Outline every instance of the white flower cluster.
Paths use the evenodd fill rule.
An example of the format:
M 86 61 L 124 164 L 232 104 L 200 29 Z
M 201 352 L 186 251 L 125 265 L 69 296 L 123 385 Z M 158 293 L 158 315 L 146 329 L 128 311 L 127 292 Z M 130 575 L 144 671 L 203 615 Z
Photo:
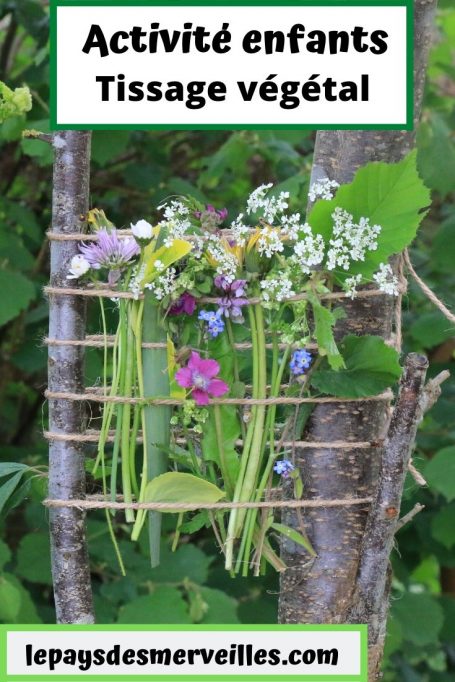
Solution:
M 319 198 L 323 199 L 328 200 L 332 199 L 334 195 L 331 189 L 337 189 L 340 185 L 335 181 L 327 179 L 313 183 L 310 187 L 309 192 L 309 198 L 311 202 L 315 202 Z
M 325 245 L 323 237 L 319 234 L 313 235 L 310 226 L 305 223 L 300 230 L 304 232 L 305 236 L 294 244 L 294 252 L 292 256 L 292 261 L 298 264 L 304 274 L 309 274 L 314 266 L 320 265 L 324 257 Z
M 165 228 L 167 231 L 167 235 L 164 241 L 164 245 L 167 247 L 171 247 L 175 239 L 182 239 L 186 234 L 191 225 L 191 223 L 188 217 L 190 211 L 181 201 L 173 200 L 168 203 L 162 205 L 158 207 L 158 211 L 164 209 L 164 216 L 165 220 L 159 223 L 159 226 Z
M 237 217 L 231 224 L 230 231 L 231 229 L 232 236 L 240 247 L 244 246 L 248 237 L 249 231 L 250 233 L 250 228 L 243 223 L 243 219 L 244 215 L 241 212 Z
M 288 204 L 289 192 L 281 191 L 278 197 L 273 196 L 268 198 L 266 195 L 273 185 L 273 183 L 263 184 L 251 193 L 247 201 L 247 213 L 249 214 L 261 211 L 264 218 L 268 223 L 272 224 L 278 213 L 281 213 L 288 208 Z
M 129 288 L 132 293 L 135 300 L 138 300 L 140 295 L 143 291 L 142 284 L 143 278 L 144 278 L 146 265 L 144 264 L 139 268 L 136 266 L 133 270 L 131 279 L 129 284 Z
M 356 298 L 357 294 L 357 286 L 361 283 L 362 279 L 362 274 L 357 274 L 350 277 L 345 280 L 343 284 L 343 287 L 348 297 L 352 299 L 352 300 Z
M 223 275 L 229 283 L 234 281 L 236 277 L 236 272 L 238 267 L 238 263 L 234 255 L 224 249 L 223 245 L 219 243 L 219 238 L 214 235 L 207 235 L 207 244 L 206 248 L 207 252 L 216 262 L 216 271 L 217 275 Z
M 279 279 L 273 276 L 262 281 L 260 285 L 262 290 L 262 298 L 265 308 L 273 308 L 276 304 L 292 297 L 295 293 L 292 288 L 293 284 L 288 275 L 285 272 Z
M 281 216 L 281 233 L 290 240 L 295 241 L 298 237 L 300 231 L 304 230 L 305 225 L 301 225 L 300 219 L 301 219 L 300 213 L 296 213 L 294 214 Z
M 358 223 L 354 223 L 352 215 L 342 208 L 337 207 L 332 215 L 334 223 L 333 228 L 333 236 L 330 240 L 326 266 L 328 270 L 333 270 L 338 267 L 349 271 L 350 261 L 364 261 L 366 252 L 377 250 L 377 238 L 381 231 L 380 225 L 370 225 L 368 218 L 361 217 Z
M 268 258 L 272 258 L 274 254 L 284 251 L 284 247 L 278 230 L 265 227 L 260 230 L 260 236 L 257 242 L 257 250 L 260 255 L 264 255 Z
M 164 274 L 157 277 L 154 281 L 150 283 L 145 285 L 145 287 L 153 292 L 157 300 L 161 301 L 165 296 L 170 295 L 174 292 L 176 276 L 176 268 L 169 268 Z
M 373 278 L 376 282 L 378 284 L 378 288 L 385 293 L 390 295 L 397 296 L 399 293 L 399 282 L 398 278 L 394 275 L 391 267 L 389 264 L 379 263 L 379 271 L 374 274 Z

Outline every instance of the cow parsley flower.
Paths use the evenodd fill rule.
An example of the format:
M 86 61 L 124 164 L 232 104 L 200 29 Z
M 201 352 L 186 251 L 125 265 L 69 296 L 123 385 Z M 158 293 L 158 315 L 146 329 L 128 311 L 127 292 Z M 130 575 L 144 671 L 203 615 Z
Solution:
M 119 239 L 116 230 L 109 231 L 102 229 L 97 231 L 98 241 L 88 245 L 84 244 L 79 245 L 79 249 L 92 268 L 96 270 L 103 269 L 109 270 L 108 282 L 111 286 L 116 283 L 120 277 L 122 271 L 133 263 L 135 257 L 140 254 L 140 249 L 136 241 L 131 238 Z
M 348 297 L 352 299 L 352 300 L 356 298 L 357 294 L 357 287 L 362 281 L 362 274 L 358 274 L 351 277 L 346 278 L 343 284 L 343 287 Z
M 326 178 L 326 179 L 315 182 L 310 187 L 308 195 L 311 202 L 315 202 L 319 198 L 326 200 L 332 199 L 334 195 L 331 189 L 337 189 L 340 185 L 336 181 Z
M 295 467 L 289 460 L 279 460 L 274 463 L 273 469 L 276 473 L 284 478 L 288 478 L 290 474 L 294 471 Z
M 259 254 L 268 258 L 272 258 L 277 253 L 283 252 L 284 248 L 280 234 L 277 229 L 272 229 L 268 227 L 263 227 L 260 232 L 260 235 L 257 241 L 257 250 Z
M 181 202 L 176 200 L 173 200 L 158 207 L 158 210 L 164 210 L 164 220 L 159 223 L 159 227 L 166 230 L 166 236 L 163 244 L 168 248 L 171 247 L 175 239 L 183 239 L 191 227 L 191 222 L 189 218 L 190 212 L 189 208 Z
M 210 397 L 218 397 L 223 395 L 228 392 L 229 388 L 227 384 L 217 377 L 220 370 L 219 363 L 212 359 L 202 359 L 198 353 L 193 351 L 186 367 L 178 370 L 175 375 L 175 379 L 180 386 L 191 390 L 191 395 L 197 405 L 208 405 Z
M 288 207 L 289 192 L 281 191 L 278 197 L 274 196 L 270 197 L 265 196 L 273 186 L 272 182 L 268 184 L 263 184 L 251 193 L 247 201 L 247 213 L 249 214 L 261 212 L 263 217 L 268 223 L 272 224 L 278 214 L 284 212 Z
M 290 363 L 290 369 L 293 374 L 299 376 L 304 374 L 305 370 L 309 368 L 311 364 L 312 358 L 310 353 L 304 349 L 300 349 L 295 351 L 294 350 Z
M 153 281 L 145 285 L 146 288 L 153 292 L 155 298 L 159 301 L 169 295 L 173 295 L 175 288 L 176 272 L 176 268 L 169 268 L 166 272 L 159 276 Z
M 219 310 L 215 311 L 199 311 L 198 319 L 207 322 L 207 331 L 211 338 L 215 338 L 224 331 L 225 325 L 222 315 L 223 315 L 222 311 Z
M 379 271 L 374 274 L 373 278 L 376 282 L 380 290 L 387 294 L 395 296 L 399 295 L 399 282 L 398 278 L 394 275 L 391 267 L 389 264 L 379 263 Z
M 208 237 L 206 247 L 207 253 L 215 265 L 217 275 L 221 275 L 225 277 L 226 281 L 231 282 L 235 281 L 236 272 L 239 264 L 234 254 L 224 248 L 218 237 L 212 235 Z
M 380 225 L 370 225 L 368 218 L 361 217 L 358 223 L 355 223 L 352 215 L 338 206 L 332 214 L 333 224 L 333 235 L 329 242 L 329 249 L 327 253 L 327 259 L 326 266 L 328 270 L 333 270 L 338 267 L 348 271 L 352 261 L 364 261 L 367 251 L 373 251 L 377 249 L 377 238 L 381 231 Z
M 69 273 L 71 273 L 67 275 L 67 279 L 77 279 L 86 274 L 90 269 L 90 263 L 83 255 L 79 254 L 73 257 L 70 264 Z
M 300 213 L 296 213 L 289 215 L 282 215 L 280 220 L 281 224 L 281 231 L 282 235 L 293 241 L 297 239 L 300 231 L 304 230 L 305 225 L 301 225 L 301 218 Z
M 262 300 L 265 307 L 270 309 L 275 307 L 281 302 L 294 296 L 293 286 L 292 282 L 287 274 L 283 273 L 279 278 L 272 276 L 260 282 L 260 285 L 262 290 L 261 295 Z
M 243 219 L 244 215 L 241 212 L 237 217 L 231 224 L 230 229 L 233 237 L 238 245 L 238 246 L 244 247 L 250 231 L 250 228 L 243 223 Z
M 304 274 L 309 274 L 314 267 L 318 265 L 323 261 L 325 249 L 324 238 L 319 234 L 313 235 L 310 230 L 304 237 L 295 243 L 292 258 L 293 262 L 297 263 Z

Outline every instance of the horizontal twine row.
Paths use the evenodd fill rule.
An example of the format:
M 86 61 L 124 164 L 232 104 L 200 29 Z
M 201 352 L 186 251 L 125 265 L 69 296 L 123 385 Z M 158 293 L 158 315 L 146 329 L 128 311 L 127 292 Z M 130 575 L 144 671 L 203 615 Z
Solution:
M 371 504 L 373 497 L 351 498 L 325 500 L 321 499 L 309 500 L 284 500 L 257 502 L 229 502 L 207 503 L 195 503 L 191 504 L 183 502 L 176 503 L 162 502 L 134 502 L 128 503 L 94 499 L 73 499 L 69 500 L 53 499 L 45 499 L 43 503 L 45 507 L 63 508 L 94 509 L 105 509 L 124 510 L 128 509 L 141 510 L 170 511 L 168 510 L 183 511 L 210 510 L 245 509 L 302 508 L 321 508 L 350 506 Z
M 113 347 L 115 343 L 115 336 L 109 335 L 106 338 L 102 335 L 88 335 L 83 339 L 66 339 L 44 338 L 43 345 L 52 346 L 77 346 L 98 348 Z M 166 349 L 168 344 L 162 343 L 142 342 L 142 348 L 149 349 Z M 253 343 L 243 342 L 234 344 L 235 350 L 248 350 L 253 348 Z M 305 348 L 309 350 L 317 350 L 319 344 L 313 343 L 306 343 Z M 284 350 L 288 348 L 289 344 L 280 343 L 278 346 L 279 350 Z M 269 343 L 265 345 L 267 349 L 273 349 L 273 344 Z M 300 348 L 302 344 L 296 343 L 290 347 Z M 200 350 L 196 348 L 193 350 Z
M 78 296 L 123 299 L 143 300 L 144 296 L 143 294 L 136 295 L 131 292 L 125 291 L 117 291 L 113 289 L 105 288 L 92 289 L 88 288 L 84 289 L 80 288 L 47 286 L 43 288 L 46 295 L 69 296 Z M 365 289 L 356 292 L 356 298 L 384 297 L 389 295 L 379 289 Z M 342 300 L 350 297 L 348 292 L 329 292 L 317 296 L 321 300 Z M 310 294 L 304 292 L 285 299 L 283 302 L 296 302 L 308 300 Z M 201 297 L 198 301 L 202 303 L 219 304 L 219 297 Z M 252 305 L 264 302 L 260 297 L 253 297 L 246 300 Z
M 68 241 L 98 241 L 99 237 L 98 233 L 80 233 L 76 232 L 68 233 L 61 233 L 50 230 L 46 232 L 46 236 L 49 241 L 57 241 L 61 242 Z M 116 229 L 116 236 L 120 238 L 126 238 L 134 236 L 131 229 Z M 191 241 L 197 238 L 201 239 L 205 239 L 205 235 L 186 235 L 185 238 Z M 229 238 L 232 234 L 232 230 L 228 229 L 223 229 L 220 236 Z M 247 231 L 251 234 L 255 232 L 255 228 L 252 228 Z
M 275 444 L 280 443 L 284 448 L 289 447 L 294 447 L 302 449 L 367 449 L 380 446 L 383 442 L 357 441 L 288 441 L 282 441 L 276 440 Z M 43 435 L 46 440 L 58 442 L 69 442 L 98 443 L 100 436 L 100 432 L 96 430 L 89 430 L 84 433 L 62 433 L 45 431 Z M 107 444 L 115 441 L 115 431 L 110 431 L 106 439 Z M 187 439 L 181 438 L 176 438 L 175 442 L 178 444 L 183 444 L 187 443 Z M 143 437 L 142 432 L 138 431 L 137 442 L 143 442 Z M 237 439 L 236 445 L 241 446 L 243 443 L 243 439 Z
M 215 398 L 209 399 L 209 405 L 276 405 L 280 404 L 285 405 L 313 404 L 357 402 L 371 402 L 390 401 L 393 397 L 392 391 L 386 391 L 377 395 L 362 397 L 304 397 L 294 396 L 263 398 Z M 185 403 L 185 399 L 169 398 L 155 398 L 151 397 L 139 398 L 120 396 L 108 396 L 90 393 L 78 393 L 55 391 L 47 389 L 44 394 L 47 399 L 54 400 L 85 401 L 102 403 L 156 405 L 178 406 Z

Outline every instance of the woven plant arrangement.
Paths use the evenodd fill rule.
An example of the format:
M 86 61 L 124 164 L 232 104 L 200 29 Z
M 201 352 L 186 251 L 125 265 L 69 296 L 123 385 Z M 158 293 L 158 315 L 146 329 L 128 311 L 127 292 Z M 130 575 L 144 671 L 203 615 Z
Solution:
M 47 287 L 50 296 L 82 295 L 99 299 L 103 333 L 80 340 L 47 339 L 50 345 L 74 344 L 104 349 L 104 372 L 100 384 L 81 393 L 47 392 L 50 399 L 89 401 L 102 404 L 101 427 L 82 434 L 47 434 L 50 439 L 73 439 L 97 444 L 97 455 L 88 468 L 100 486 L 99 494 L 85 500 L 47 500 L 47 505 L 104 508 L 115 545 L 111 510 L 123 510 L 134 541 L 148 525 L 152 566 L 159 563 L 162 512 L 176 515 L 175 547 L 181 534 L 191 534 L 205 526 L 211 528 L 231 574 L 261 574 L 269 563 L 278 571 L 287 569 L 279 556 L 277 537 L 300 544 L 309 557 L 315 554 L 303 527 L 290 529 L 279 521 L 280 507 L 368 505 L 369 497 L 323 500 L 305 500 L 305 471 L 301 475 L 293 462 L 296 447 L 353 447 L 353 442 L 309 443 L 301 440 L 314 403 L 344 401 L 391 401 L 391 389 L 400 377 L 398 326 L 396 336 L 386 342 L 374 336 L 339 336 L 336 323 L 347 314 L 340 303 L 358 296 L 392 298 L 399 316 L 404 281 L 388 262 L 412 241 L 430 198 L 417 173 L 415 153 L 397 164 L 372 163 L 358 171 L 352 183 L 341 188 L 326 179 L 310 187 L 311 208 L 306 216 L 293 209 L 290 194 L 264 184 L 252 193 L 237 216 L 185 197 L 172 198 L 159 208 L 163 218 L 155 227 L 144 219 L 118 231 L 100 210 L 89 211 L 87 234 L 50 234 L 50 239 L 76 239 L 81 252 L 69 263 L 68 278 L 74 280 L 75 287 Z M 106 320 L 115 317 L 117 329 L 110 329 Z M 355 448 L 371 447 L 371 443 L 355 443 Z

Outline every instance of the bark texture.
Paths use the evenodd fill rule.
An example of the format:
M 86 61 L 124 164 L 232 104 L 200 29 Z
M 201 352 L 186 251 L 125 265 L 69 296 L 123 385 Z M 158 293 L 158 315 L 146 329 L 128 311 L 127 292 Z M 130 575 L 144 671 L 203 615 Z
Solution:
M 394 409 L 383 451 L 381 469 L 375 500 L 367 521 L 361 547 L 360 562 L 353 599 L 353 606 L 348 618 L 352 623 L 368 623 L 369 653 L 369 674 L 371 681 L 378 678 L 385 638 L 390 585 L 388 580 L 389 559 L 398 525 L 401 501 L 407 469 L 414 443 L 418 424 L 423 414 L 424 381 L 428 365 L 427 357 L 411 353 L 407 358 L 403 375 L 400 384 L 400 391 Z
M 77 509 L 50 508 L 50 526 L 53 584 L 57 623 L 93 623 L 94 618 L 89 565 L 85 532 L 85 513 Z M 91 134 L 87 132 L 65 131 L 53 136 L 54 153 L 53 200 L 53 231 L 63 233 L 80 232 L 88 209 L 90 146 Z M 49 450 L 49 497 L 56 499 L 82 499 L 85 495 L 84 444 L 52 441 Z M 76 346 L 49 346 L 48 380 L 50 391 L 80 392 L 84 391 L 84 348 Z M 83 339 L 85 335 L 85 301 L 82 297 L 50 296 L 49 337 L 59 339 Z M 86 426 L 85 404 L 80 402 L 49 400 L 49 430 L 58 433 L 82 433 Z M 72 281 L 66 279 L 71 258 L 78 252 L 77 241 L 52 241 L 51 246 L 51 286 L 72 286 Z
M 290 568 L 282 574 L 279 616 L 281 623 L 341 623 L 347 621 L 352 608 L 362 540 L 369 509 L 348 507 L 339 509 L 311 509 L 303 515 L 306 530 L 317 553 L 317 558 L 309 563 L 307 552 L 287 540 L 282 544 L 282 558 Z M 362 402 L 354 404 L 316 405 L 302 438 L 312 441 L 368 441 L 372 444 L 370 449 L 330 449 L 302 449 L 296 451 L 296 462 L 300 468 L 308 499 L 320 499 L 374 495 L 377 485 L 381 456 L 381 442 L 384 438 L 389 419 L 390 407 L 383 403 Z M 402 159 L 415 145 L 414 131 L 319 131 L 317 137 L 313 164 L 312 181 L 327 177 L 343 184 L 351 181 L 357 169 L 370 161 L 396 162 Z M 347 317 L 338 327 L 337 333 L 339 338 L 347 333 L 372 334 L 390 337 L 393 324 L 393 302 L 389 296 L 369 299 L 358 299 L 345 305 Z M 428 53 L 431 41 L 436 0 L 415 0 L 415 124 L 420 115 Z M 300 515 L 290 510 L 283 515 L 283 523 L 298 527 Z

